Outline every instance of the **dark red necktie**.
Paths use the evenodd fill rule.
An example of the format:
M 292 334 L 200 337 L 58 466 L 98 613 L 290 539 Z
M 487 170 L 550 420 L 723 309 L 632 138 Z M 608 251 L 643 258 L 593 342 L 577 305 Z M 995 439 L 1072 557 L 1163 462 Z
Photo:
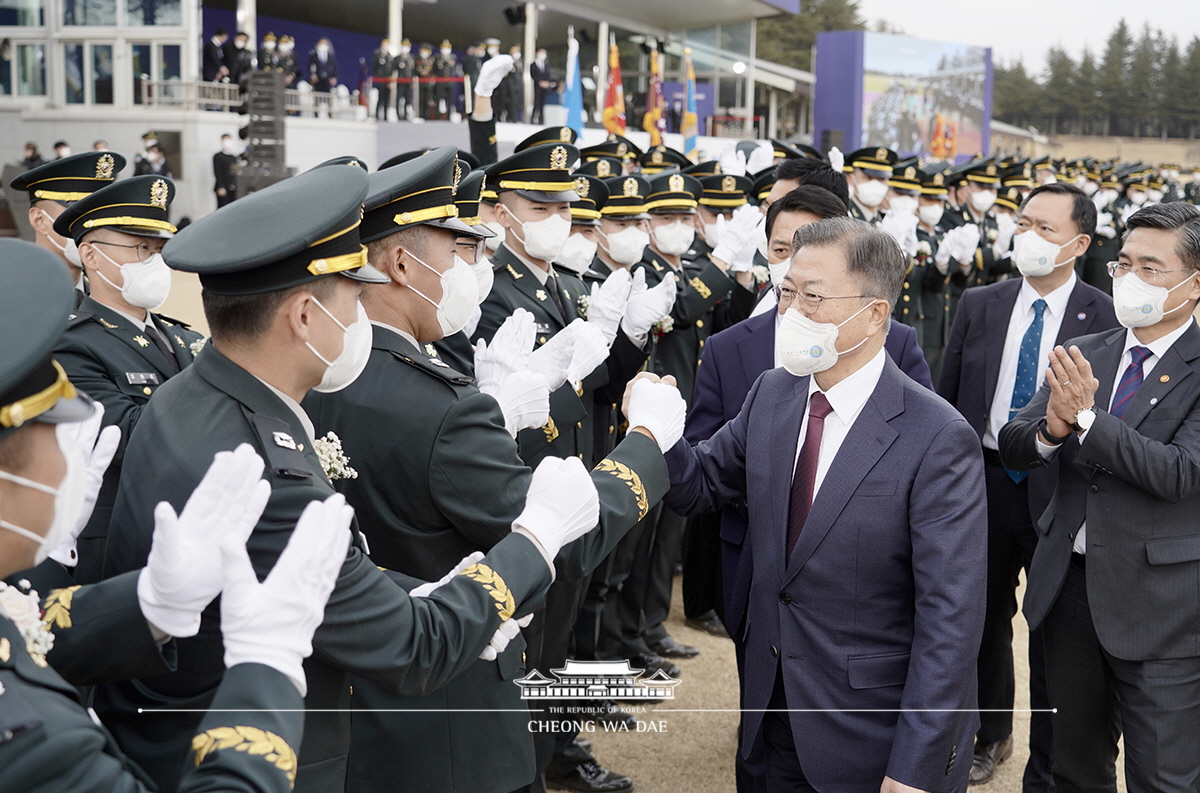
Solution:
M 810 399 L 806 434 L 796 466 L 790 495 L 787 541 L 787 559 L 791 556 L 810 511 L 814 493 L 814 488 L 825 417 L 833 410 L 824 393 L 814 392 Z

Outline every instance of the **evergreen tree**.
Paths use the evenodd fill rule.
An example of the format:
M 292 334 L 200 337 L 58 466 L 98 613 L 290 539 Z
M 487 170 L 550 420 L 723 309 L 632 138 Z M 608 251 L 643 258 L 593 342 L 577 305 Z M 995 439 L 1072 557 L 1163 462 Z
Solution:
M 1128 27 L 1122 18 L 1108 40 L 1100 68 L 1099 81 L 1099 89 L 1106 107 L 1103 131 L 1103 135 L 1128 134 L 1121 122 L 1130 118 L 1132 109 L 1129 93 L 1129 82 L 1127 78 L 1132 42 Z
M 857 0 L 805 0 L 801 5 L 801 13 L 792 15 L 783 15 L 759 20 L 757 24 L 757 58 L 805 70 L 812 70 L 811 54 L 818 32 L 846 30 L 861 30 L 866 27 L 860 14 Z

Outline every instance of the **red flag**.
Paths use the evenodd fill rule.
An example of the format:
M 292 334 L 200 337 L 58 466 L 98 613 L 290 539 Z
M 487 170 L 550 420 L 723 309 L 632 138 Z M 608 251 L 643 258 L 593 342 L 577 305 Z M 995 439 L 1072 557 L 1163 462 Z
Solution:
M 626 130 L 626 117 L 618 49 L 614 39 L 610 44 L 608 77 L 605 106 L 603 112 L 603 124 L 608 132 L 616 134 L 624 134 Z
M 647 99 L 647 108 L 643 120 L 643 129 L 650 133 L 650 146 L 662 145 L 666 122 L 664 113 L 665 105 L 662 88 L 663 84 L 663 76 L 662 72 L 663 64 L 660 54 L 657 49 L 650 52 L 650 88 Z

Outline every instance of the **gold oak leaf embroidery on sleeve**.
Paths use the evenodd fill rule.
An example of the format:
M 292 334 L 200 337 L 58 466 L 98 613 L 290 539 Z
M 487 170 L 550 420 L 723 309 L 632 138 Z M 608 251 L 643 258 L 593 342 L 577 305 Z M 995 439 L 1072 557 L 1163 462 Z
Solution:
M 707 285 L 697 277 L 693 277 L 689 283 L 693 286 L 703 299 L 707 299 L 712 295 L 711 291 Z
M 195 766 L 199 766 L 209 755 L 217 751 L 230 749 L 261 757 L 285 773 L 290 785 L 294 787 L 297 770 L 297 759 L 294 751 L 283 738 L 271 732 L 247 726 L 213 728 L 195 736 L 192 742 Z
M 76 590 L 80 589 L 80 584 L 71 587 L 52 590 L 44 602 L 43 620 L 48 628 L 59 628 L 64 629 L 72 627 L 72 621 L 70 612 L 73 596 Z
M 619 462 L 609 459 L 603 459 L 597 466 L 597 470 L 612 474 L 628 485 L 636 499 L 639 512 L 639 520 L 648 514 L 649 506 L 645 489 L 637 473 L 627 466 Z
M 559 437 L 559 432 L 552 417 L 548 419 L 546 424 L 541 427 L 548 443 L 553 441 Z
M 496 602 L 496 606 L 502 621 L 510 619 L 515 611 L 515 600 L 500 574 L 486 565 L 480 564 L 474 564 L 467 568 L 460 574 L 481 584 Z

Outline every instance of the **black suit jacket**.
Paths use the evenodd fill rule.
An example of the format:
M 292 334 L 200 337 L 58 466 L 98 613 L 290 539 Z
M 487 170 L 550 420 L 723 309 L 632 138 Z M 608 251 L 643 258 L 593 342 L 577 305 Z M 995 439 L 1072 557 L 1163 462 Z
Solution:
M 996 390 L 1006 334 L 1012 311 L 1020 292 L 1023 279 L 1017 278 L 967 290 L 962 295 L 944 355 L 937 391 L 963 415 L 982 440 Z M 1111 298 L 1099 290 L 1077 279 L 1067 304 L 1064 317 L 1055 340 L 1056 345 L 1064 344 L 1069 339 L 1118 327 Z M 1029 476 L 1029 503 L 1032 517 L 1035 521 L 1048 504 L 1053 490 L 1054 471 L 1039 472 Z M 1040 366 L 1038 382 L 1043 381 Z
M 205 42 L 203 49 L 203 53 L 202 76 L 204 81 L 212 82 L 216 80 L 221 68 L 225 66 L 225 53 L 222 47 L 213 42 L 211 38 Z
M 1133 661 L 1200 657 L 1200 600 L 1197 596 L 1197 581 L 1200 576 L 1200 330 L 1193 320 L 1191 326 L 1164 354 L 1128 404 L 1122 419 L 1107 413 L 1128 331 L 1122 328 L 1073 340 L 1091 364 L 1099 385 L 1095 398 L 1096 419 L 1082 443 L 1074 433 L 1059 450 L 1053 500 L 1037 524 L 1041 535 L 1029 573 L 1024 611 L 1032 628 L 1040 624 L 1059 595 L 1069 565 L 1074 538 L 1086 518 L 1087 591 L 1092 621 L 1101 646 L 1117 658 Z M 1044 385 L 1032 401 L 1000 433 L 1000 453 L 1006 465 L 1016 470 L 1043 467 L 1034 439 L 1045 412 L 1049 391 Z

